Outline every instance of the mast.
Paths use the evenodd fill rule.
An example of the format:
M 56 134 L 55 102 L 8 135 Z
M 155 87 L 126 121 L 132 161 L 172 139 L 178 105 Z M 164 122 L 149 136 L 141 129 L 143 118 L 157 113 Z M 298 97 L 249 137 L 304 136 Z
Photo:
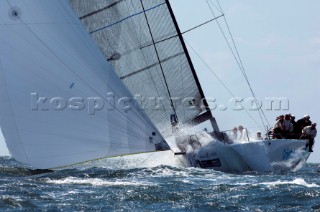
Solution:
M 215 132 L 220 132 L 219 128 L 215 119 L 213 116 L 207 101 L 205 98 L 200 82 L 197 75 L 193 64 L 187 48 L 185 42 L 178 24 L 174 14 L 170 3 L 169 0 L 165 0 L 175 27 L 177 32 L 186 56 L 193 75 L 195 81 L 200 93 L 202 100 L 203 98 L 203 103 L 206 109 L 206 112 L 194 118 L 193 122 L 196 124 L 201 123 L 207 120 L 210 120 L 211 124 Z

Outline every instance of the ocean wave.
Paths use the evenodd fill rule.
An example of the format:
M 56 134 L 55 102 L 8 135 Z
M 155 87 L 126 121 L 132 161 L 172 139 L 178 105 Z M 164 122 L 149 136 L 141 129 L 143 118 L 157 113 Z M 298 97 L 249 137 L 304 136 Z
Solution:
M 302 186 L 310 188 L 319 188 L 320 186 L 314 183 L 307 183 L 304 179 L 300 178 L 297 178 L 291 181 L 280 181 L 280 180 L 273 182 L 267 182 L 257 183 L 260 185 L 267 185 L 269 187 L 275 187 L 279 185 L 295 185 Z
M 91 178 L 85 179 L 74 177 L 66 177 L 68 178 L 58 179 L 47 179 L 46 182 L 52 184 L 76 184 L 83 185 L 102 186 L 155 186 L 155 184 L 147 183 L 148 182 L 124 181 L 109 181 L 97 178 Z

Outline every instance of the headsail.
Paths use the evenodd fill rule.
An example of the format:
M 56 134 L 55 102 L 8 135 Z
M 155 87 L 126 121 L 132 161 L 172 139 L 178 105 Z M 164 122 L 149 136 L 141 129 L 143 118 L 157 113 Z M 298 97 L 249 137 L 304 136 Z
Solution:
M 133 95 L 135 95 L 141 105 L 163 135 L 167 136 L 171 134 L 170 116 L 174 111 L 177 116 L 178 121 L 183 124 L 191 124 L 197 122 L 202 122 L 209 119 L 213 119 L 207 103 L 204 99 L 204 95 L 194 69 L 168 0 L 93 0 L 89 1 L 85 0 L 69 0 L 70 4 L 80 19 L 103 53 L 106 60 L 113 64 L 118 75 L 126 85 Z
M 114 156 L 159 150 L 170 149 L 162 137 L 143 110 L 133 102 L 128 100 L 133 97 L 100 52 L 68 4 L 65 0 L 30 0 L 27 4 L 23 1 L 0 1 L 0 8 L 0 126 L 9 150 L 13 157 L 19 161 L 37 168 L 47 169 L 100 158 Z

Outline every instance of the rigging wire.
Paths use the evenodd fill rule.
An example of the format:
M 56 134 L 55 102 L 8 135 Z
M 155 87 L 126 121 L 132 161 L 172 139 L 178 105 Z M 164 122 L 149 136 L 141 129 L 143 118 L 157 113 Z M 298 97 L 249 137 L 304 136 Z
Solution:
M 208 24 L 209 23 L 222 17 L 223 16 L 225 15 L 223 13 L 222 15 L 215 17 L 203 23 L 193 27 L 181 33 L 182 34 L 184 34 L 196 29 L 203 26 Z
M 197 56 L 205 65 L 216 78 L 223 86 L 232 97 L 236 98 L 234 94 L 232 92 L 227 86 L 213 70 L 208 64 L 200 55 L 187 41 L 186 42 L 188 45 Z M 246 107 L 243 107 L 245 111 L 252 120 L 258 125 L 260 124 L 255 120 L 255 118 L 244 108 Z M 239 104 L 241 105 L 240 102 Z
M 234 51 L 227 37 L 220 24 L 218 20 L 216 20 L 216 21 L 223 36 L 226 41 L 231 52 L 234 58 L 248 85 L 251 93 L 253 96 L 255 103 L 258 108 L 259 115 L 265 129 L 268 129 L 268 126 L 266 126 L 264 119 L 265 119 L 267 123 L 270 127 L 270 125 L 263 111 L 262 110 L 260 105 L 253 90 L 250 82 L 247 75 L 244 67 L 238 50 L 235 43 L 234 39 L 227 21 L 224 15 L 224 19 L 228 29 L 230 37 L 231 37 L 233 45 L 235 49 L 236 53 Z M 216 16 L 210 4 L 214 5 L 211 0 L 207 0 L 206 1 L 210 9 L 213 16 L 216 17 Z M 223 11 L 220 5 L 218 0 L 217 0 L 220 10 L 218 11 Z
M 209 20 L 203 23 L 193 27 L 185 31 L 169 37 L 163 39 L 155 42 L 156 45 L 157 44 L 174 38 L 179 37 L 180 33 L 182 35 L 194 30 L 198 28 L 208 24 L 219 18 L 220 18 L 225 15 L 223 14 L 219 16 Z M 140 49 L 144 48 L 154 45 L 154 44 L 149 44 L 145 46 L 140 47 L 142 48 Z
M 241 58 L 237 47 L 230 28 L 227 20 L 225 16 L 222 18 L 224 18 L 226 25 L 228 29 L 229 34 L 232 40 L 233 44 L 234 47 L 240 62 L 244 75 L 246 78 L 247 83 L 254 98 L 256 105 L 260 108 L 259 110 L 259 114 L 261 111 L 260 117 L 263 123 L 262 115 L 264 117 L 266 122 L 268 125 L 268 126 L 267 126 L 263 125 L 268 129 L 268 127 L 270 125 L 263 110 L 262 111 L 261 106 L 258 101 L 252 87 L 247 75 Z M 220 11 L 223 11 L 221 6 L 219 2 L 219 0 L 217 0 L 218 5 L 220 9 Z
M 228 29 L 229 34 L 231 38 L 236 52 L 240 62 L 242 69 L 247 81 L 249 87 L 255 100 L 257 105 L 260 109 L 259 111 L 261 112 L 265 119 L 269 127 L 270 125 L 267 118 L 266 117 L 265 113 L 264 113 L 259 104 L 257 99 L 250 82 L 247 75 L 241 58 L 237 47 L 235 42 L 234 37 L 231 32 L 231 30 L 229 26 L 228 22 L 225 16 L 222 18 L 224 18 L 226 25 Z M 221 6 L 219 2 L 219 0 L 216 0 L 220 9 L 220 11 L 223 11 Z

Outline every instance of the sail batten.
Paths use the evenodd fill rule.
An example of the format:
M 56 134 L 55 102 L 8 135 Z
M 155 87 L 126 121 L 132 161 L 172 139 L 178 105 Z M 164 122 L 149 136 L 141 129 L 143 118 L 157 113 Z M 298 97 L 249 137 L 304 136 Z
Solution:
M 192 124 L 192 120 L 205 112 L 211 115 L 211 111 L 208 111 L 207 103 L 204 99 L 204 95 L 182 37 L 181 33 L 173 16 L 171 7 L 168 1 L 164 0 L 125 0 L 120 2 L 116 0 L 93 0 L 89 2 L 84 0 L 68 0 L 71 6 L 95 41 L 104 55 L 106 60 L 112 64 L 116 72 L 134 96 L 138 95 L 145 99 L 150 100 L 148 104 L 141 105 L 142 107 L 156 126 L 164 136 L 169 136 L 172 134 L 170 118 L 170 114 L 175 113 L 178 119 L 181 124 Z M 83 15 L 92 13 L 92 11 L 102 11 L 87 17 L 83 17 Z M 113 6 L 104 10 L 109 5 Z M 155 101 L 150 103 L 151 99 Z M 91 10 L 94 6 L 95 10 Z

